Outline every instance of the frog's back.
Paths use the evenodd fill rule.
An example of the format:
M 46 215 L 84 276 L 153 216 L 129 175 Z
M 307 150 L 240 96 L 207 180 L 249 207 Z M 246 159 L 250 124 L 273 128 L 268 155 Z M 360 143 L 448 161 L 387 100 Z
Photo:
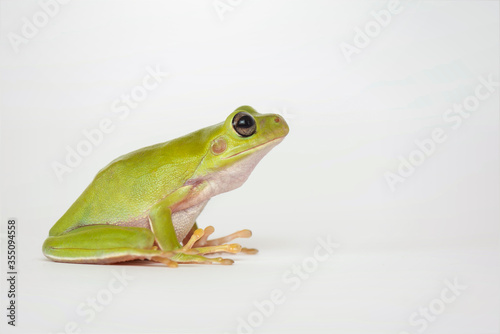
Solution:
M 126 225 L 133 226 L 135 221 L 139 224 L 146 219 L 150 209 L 156 202 L 183 185 L 185 181 L 193 174 L 199 162 L 205 148 L 200 146 L 193 146 L 186 148 L 181 138 L 172 141 L 143 148 L 117 158 L 101 170 L 90 184 L 68 210 L 56 223 L 49 232 L 50 236 L 59 235 L 71 230 L 82 226 L 100 224 Z

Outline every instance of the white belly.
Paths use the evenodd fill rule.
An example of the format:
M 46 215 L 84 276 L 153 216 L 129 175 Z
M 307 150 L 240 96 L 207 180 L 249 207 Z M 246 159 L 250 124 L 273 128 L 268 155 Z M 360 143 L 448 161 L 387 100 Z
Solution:
M 172 215 L 172 220 L 178 241 L 182 243 L 183 240 L 190 230 L 196 221 L 197 218 L 207 203 L 209 201 L 207 200 L 181 211 L 174 212 Z

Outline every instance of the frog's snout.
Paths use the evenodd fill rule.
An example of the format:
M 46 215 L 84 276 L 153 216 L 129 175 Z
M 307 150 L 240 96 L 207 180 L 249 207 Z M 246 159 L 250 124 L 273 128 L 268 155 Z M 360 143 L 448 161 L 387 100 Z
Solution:
M 275 114 L 272 118 L 272 124 L 275 128 L 275 130 L 277 137 L 282 137 L 286 136 L 289 132 L 289 127 L 287 123 L 283 117 L 281 115 Z

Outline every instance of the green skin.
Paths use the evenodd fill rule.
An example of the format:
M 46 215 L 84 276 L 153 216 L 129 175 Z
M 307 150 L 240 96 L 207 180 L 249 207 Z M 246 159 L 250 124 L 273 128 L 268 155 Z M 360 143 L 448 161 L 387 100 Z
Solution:
M 281 116 L 274 114 L 260 114 L 247 105 L 236 110 L 223 122 L 170 141 L 143 148 L 117 158 L 99 172 L 92 182 L 68 210 L 49 231 L 49 236 L 43 244 L 43 254 L 50 259 L 61 262 L 104 264 L 139 259 L 158 260 L 165 263 L 172 261 L 184 263 L 221 263 L 220 258 L 215 259 L 202 256 L 203 252 L 188 251 L 181 246 L 184 237 L 190 237 L 185 231 L 196 228 L 196 218 L 211 197 L 238 187 L 242 184 L 262 157 L 288 134 L 288 126 Z M 254 118 L 256 127 L 255 134 L 245 137 L 237 133 L 233 125 L 233 119 L 239 112 L 246 112 Z

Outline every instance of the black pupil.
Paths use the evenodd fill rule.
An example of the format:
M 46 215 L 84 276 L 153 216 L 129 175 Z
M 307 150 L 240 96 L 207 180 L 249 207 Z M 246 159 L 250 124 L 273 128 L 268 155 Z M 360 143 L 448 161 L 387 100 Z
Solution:
M 234 116 L 232 125 L 234 129 L 239 135 L 243 137 L 247 137 L 251 136 L 255 133 L 256 129 L 256 124 L 254 118 L 250 115 L 246 113 L 242 112 L 239 113 Z
M 240 118 L 237 123 L 237 126 L 243 128 L 248 128 L 252 127 L 254 123 L 253 118 L 252 118 L 249 116 L 245 115 Z

